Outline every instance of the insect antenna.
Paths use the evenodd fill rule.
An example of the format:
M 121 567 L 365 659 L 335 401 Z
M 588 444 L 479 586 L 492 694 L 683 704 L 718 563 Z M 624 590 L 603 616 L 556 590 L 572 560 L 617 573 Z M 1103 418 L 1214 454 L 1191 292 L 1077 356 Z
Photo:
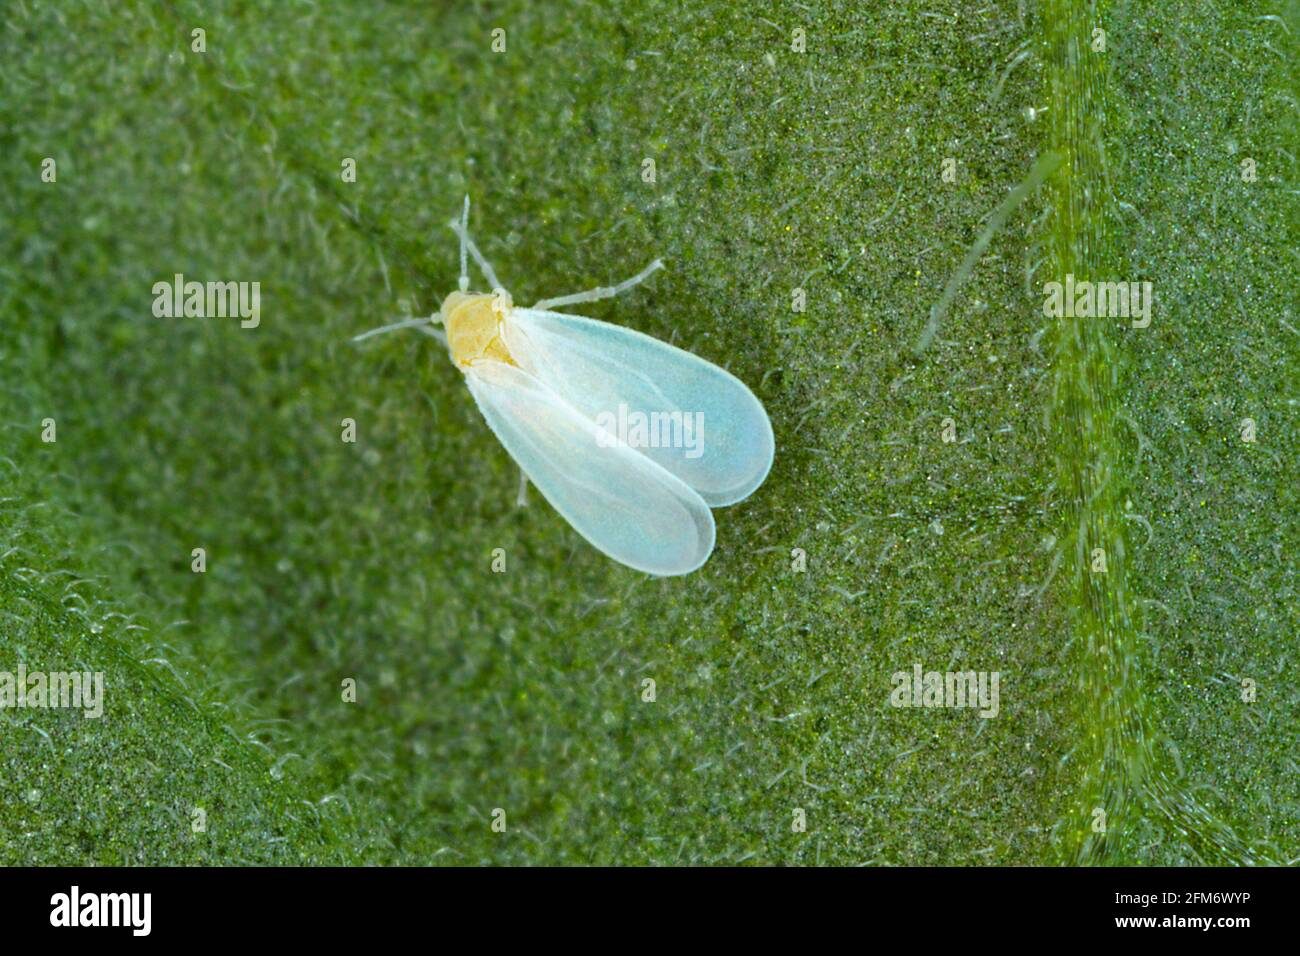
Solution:
M 461 225 L 459 232 L 460 244 L 460 265 L 459 288 L 460 292 L 468 292 L 469 282 L 467 264 L 467 250 L 468 222 L 470 198 L 466 193 L 463 206 Z
M 467 250 L 480 268 L 488 282 L 490 289 L 505 288 L 497 277 L 493 269 L 481 253 L 468 233 L 468 222 L 469 198 L 467 194 L 463 209 L 461 222 L 453 221 L 448 225 L 459 235 L 461 243 L 462 271 L 460 279 L 462 291 L 467 291 L 469 282 L 465 255 Z

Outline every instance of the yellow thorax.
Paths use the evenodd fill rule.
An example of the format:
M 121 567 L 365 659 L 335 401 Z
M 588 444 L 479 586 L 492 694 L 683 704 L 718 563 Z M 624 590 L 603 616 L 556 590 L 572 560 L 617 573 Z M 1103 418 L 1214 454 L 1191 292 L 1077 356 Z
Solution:
M 447 296 L 440 309 L 453 360 L 458 366 L 467 366 L 479 359 L 490 359 L 516 365 L 501 335 L 502 324 L 508 316 L 511 306 L 509 296 L 455 291 Z

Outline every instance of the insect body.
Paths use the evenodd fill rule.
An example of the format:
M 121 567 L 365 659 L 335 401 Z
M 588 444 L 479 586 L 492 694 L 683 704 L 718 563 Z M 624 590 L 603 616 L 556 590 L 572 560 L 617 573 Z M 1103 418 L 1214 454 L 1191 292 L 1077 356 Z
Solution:
M 467 368 L 478 360 L 493 360 L 515 365 L 504 343 L 501 326 L 504 311 L 497 296 L 456 291 L 448 295 L 439 312 L 446 334 L 452 359 L 460 368 Z
M 444 341 L 487 422 L 531 482 L 563 517 L 596 548 L 625 565 L 656 575 L 686 574 L 702 565 L 712 551 L 716 531 L 710 509 L 742 501 L 764 481 L 774 456 L 773 432 L 765 411 L 749 389 L 726 371 L 690 353 L 629 329 L 553 310 L 557 307 L 606 298 L 638 285 L 663 265 L 657 261 L 624 283 L 539 302 L 532 308 L 516 308 L 468 234 L 468 196 L 460 222 L 451 223 L 461 242 L 461 281 L 434 316 L 375 329 L 359 338 L 403 327 L 415 327 Z M 490 294 L 470 292 L 466 254 L 473 256 L 494 291 Z

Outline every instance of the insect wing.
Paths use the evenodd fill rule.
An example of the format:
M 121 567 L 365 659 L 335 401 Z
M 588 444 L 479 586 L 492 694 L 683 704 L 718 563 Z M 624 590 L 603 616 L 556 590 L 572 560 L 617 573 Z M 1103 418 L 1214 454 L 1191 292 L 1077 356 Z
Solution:
M 588 541 L 605 554 L 630 567 L 656 575 L 686 574 L 702 565 L 714 547 L 715 527 L 711 513 L 702 498 L 674 475 L 625 445 L 616 443 L 545 384 L 519 368 L 501 362 L 487 361 L 475 363 L 466 370 L 466 382 L 493 432 L 547 501 Z
M 506 344 L 517 362 L 589 418 L 604 425 L 695 490 L 712 508 L 734 503 L 747 497 L 766 478 L 774 455 L 774 437 L 768 416 L 756 397 L 738 378 L 697 356 L 634 330 L 582 317 L 531 309 L 514 309 L 504 327 Z

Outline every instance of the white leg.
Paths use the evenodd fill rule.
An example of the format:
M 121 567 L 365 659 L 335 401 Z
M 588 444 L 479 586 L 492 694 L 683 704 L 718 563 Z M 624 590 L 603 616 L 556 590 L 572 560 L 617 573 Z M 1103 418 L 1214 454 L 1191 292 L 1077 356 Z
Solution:
M 657 259 L 635 276 L 615 286 L 609 287 L 600 287 L 582 292 L 549 299 L 539 300 L 532 308 L 541 310 L 548 309 L 553 307 L 594 301 L 615 296 L 641 283 L 655 272 L 663 267 L 663 261 Z
M 436 329 L 429 325 L 419 326 L 418 330 L 434 338 L 446 347 L 450 347 L 446 333 L 439 329 Z
M 353 337 L 352 342 L 360 341 L 373 336 L 400 329 L 418 327 L 436 337 L 443 333 L 428 327 L 435 317 L 424 317 L 406 320 L 373 329 Z
M 521 467 L 519 477 L 519 483 L 516 501 L 516 506 L 522 508 L 527 506 L 527 497 L 528 479 Z
M 460 291 L 468 291 L 469 283 L 467 268 L 466 251 L 472 256 L 488 281 L 492 291 L 504 289 L 491 266 L 483 256 L 469 235 L 468 230 L 469 195 L 465 199 L 461 221 L 453 220 L 449 225 L 459 236 L 461 244 L 461 262 Z

